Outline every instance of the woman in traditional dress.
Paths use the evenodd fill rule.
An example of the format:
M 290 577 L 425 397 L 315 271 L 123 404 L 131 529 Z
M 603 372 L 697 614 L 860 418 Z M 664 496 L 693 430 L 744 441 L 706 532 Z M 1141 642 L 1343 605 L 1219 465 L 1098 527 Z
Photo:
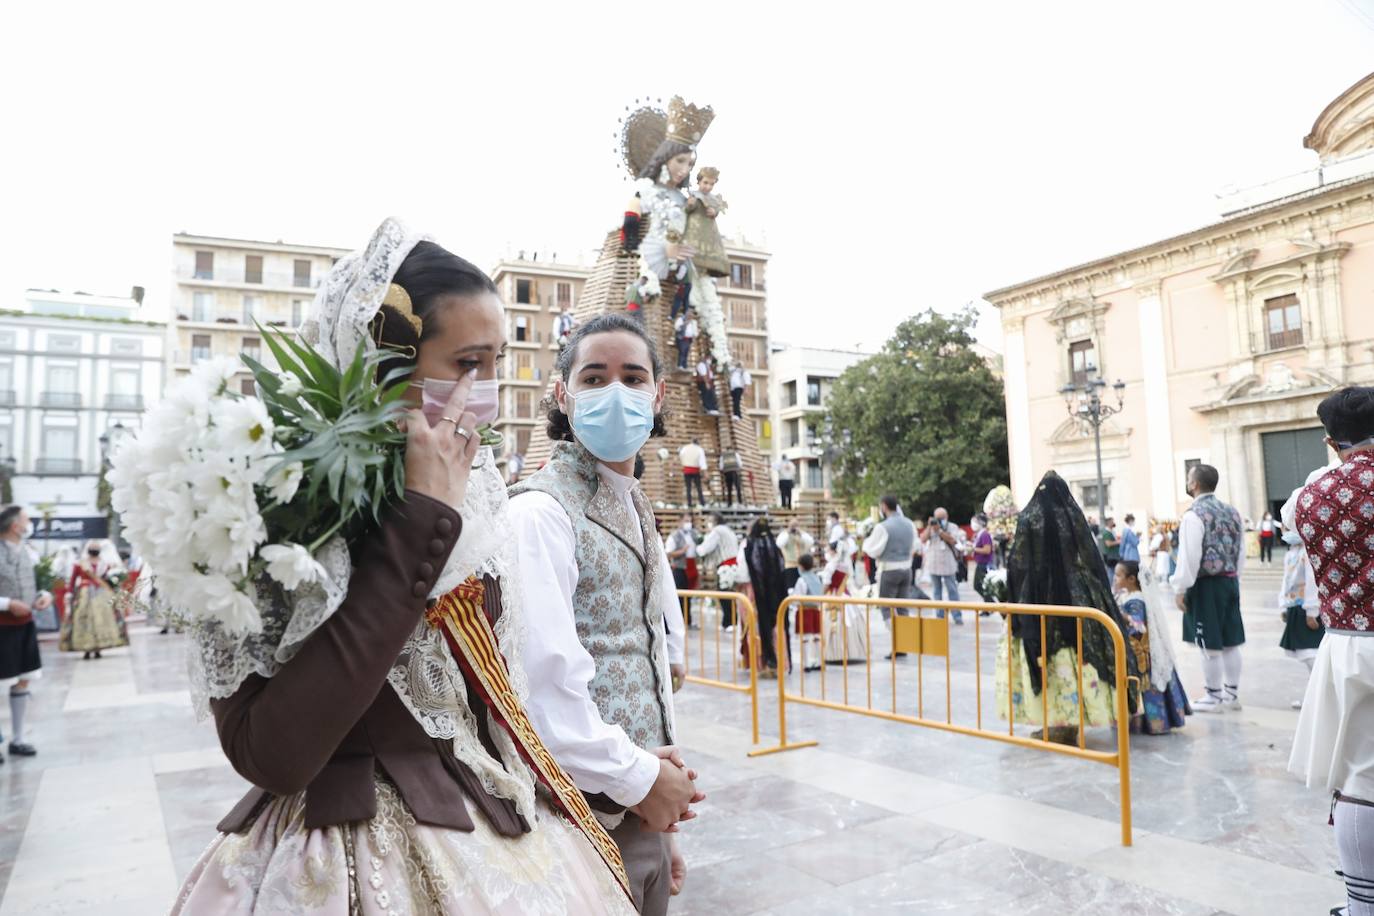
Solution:
M 83 651 L 83 660 L 100 659 L 102 650 L 128 645 L 127 624 L 116 605 L 115 598 L 124 567 L 109 541 L 91 540 L 86 543 L 81 559 L 74 565 L 70 585 L 71 613 L 64 619 L 59 638 L 59 651 Z
M 219 825 L 222 831 L 187 877 L 173 913 L 510 913 L 633 913 L 619 853 L 532 729 L 521 702 L 528 689 L 520 658 L 524 629 L 504 485 L 490 448 L 481 447 L 477 429 L 496 417 L 496 366 L 505 348 L 504 315 L 492 281 L 479 269 L 388 219 L 365 249 L 338 262 L 318 295 L 303 336 L 337 364 L 346 363 L 364 340 L 395 352 L 381 372 L 401 363 L 414 366 L 409 397 L 419 408 L 408 413 L 405 500 L 386 511 L 378 529 L 320 558 L 330 577 L 322 584 L 303 586 L 266 610 L 262 633 L 233 639 L 204 621 L 194 629 L 193 695 L 212 709 L 222 745 L 234 768 L 255 787 Z
M 759 677 L 774 679 L 783 665 L 777 654 L 779 633 L 786 634 L 786 621 L 781 622 L 782 630 L 777 631 L 779 606 L 788 593 L 785 581 L 784 559 L 777 545 L 767 517 L 760 516 L 751 526 L 745 544 L 744 553 L 759 619 L 762 660 Z M 790 639 L 786 639 L 786 667 L 790 669 Z
M 1129 630 L 1114 601 L 1104 560 L 1087 522 L 1064 481 L 1052 471 L 1045 475 L 1026 507 L 1020 512 L 1008 560 L 1009 603 L 1094 607 L 1104 612 L 1117 624 L 1124 636 Z M 1011 615 L 1010 648 L 1005 635 L 998 650 L 996 680 L 998 714 L 1005 719 L 1008 713 L 1008 685 L 1011 690 L 1010 705 L 1015 722 L 1042 725 L 1036 736 L 1067 744 L 1078 742 L 1079 712 L 1076 621 L 1066 617 L 1044 617 L 1045 644 L 1041 639 L 1041 616 Z M 1083 725 L 1090 727 L 1115 725 L 1115 659 L 1113 642 L 1104 628 L 1093 621 L 1083 621 L 1082 686 Z M 1048 661 L 1048 673 L 1041 670 L 1042 654 Z M 1008 678 L 1008 647 L 1010 651 L 1012 678 Z M 1047 698 L 1049 722 L 1042 721 Z
M 1177 665 L 1168 631 L 1168 622 L 1151 589 L 1152 580 L 1147 572 L 1142 573 L 1139 562 L 1123 560 L 1117 564 L 1113 585 L 1118 606 L 1129 627 L 1127 637 L 1128 648 L 1141 678 L 1142 710 L 1131 717 L 1131 732 L 1153 735 L 1167 734 L 1173 728 L 1183 727 L 1192 710 L 1177 674 Z

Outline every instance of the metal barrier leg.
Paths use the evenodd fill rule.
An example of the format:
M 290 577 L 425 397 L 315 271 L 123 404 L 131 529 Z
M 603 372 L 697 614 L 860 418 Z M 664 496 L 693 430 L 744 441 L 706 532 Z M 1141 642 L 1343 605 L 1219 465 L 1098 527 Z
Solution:
M 755 749 L 748 752 L 749 757 L 762 756 L 785 751 L 817 746 L 819 741 L 791 742 L 787 741 L 786 716 L 786 676 L 777 677 L 778 691 L 779 742 L 776 746 Z M 787 637 L 785 629 L 775 628 L 779 650 L 784 654 L 786 650 L 785 641 Z M 783 601 L 779 608 L 779 613 L 785 620 L 785 611 L 789 604 L 794 603 L 790 597 Z

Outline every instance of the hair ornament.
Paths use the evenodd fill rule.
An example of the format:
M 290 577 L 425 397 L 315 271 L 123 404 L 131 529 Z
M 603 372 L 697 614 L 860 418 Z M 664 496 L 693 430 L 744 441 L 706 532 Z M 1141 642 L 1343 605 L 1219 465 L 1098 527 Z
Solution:
M 398 284 L 393 282 L 389 286 L 385 297 L 382 303 L 384 307 L 389 306 L 405 318 L 418 335 L 422 334 L 423 323 L 420 317 L 415 314 L 410 296 L 406 290 Z

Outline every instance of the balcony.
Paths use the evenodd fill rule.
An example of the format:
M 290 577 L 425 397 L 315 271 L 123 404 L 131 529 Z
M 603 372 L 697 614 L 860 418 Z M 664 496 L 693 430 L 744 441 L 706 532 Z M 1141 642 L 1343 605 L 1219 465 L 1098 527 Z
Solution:
M 35 473 L 53 475 L 79 475 L 82 471 L 82 463 L 80 459 L 68 458 L 38 458 L 35 463 Z
M 733 277 L 722 277 L 717 280 L 718 286 L 722 288 L 762 292 L 766 292 L 766 285 L 764 280 L 743 279 L 737 282 Z
M 178 281 L 196 284 L 200 283 L 230 286 L 244 286 L 252 288 L 269 288 L 289 290 L 312 290 L 318 288 L 320 279 L 313 274 L 309 276 L 303 276 L 288 272 L 247 272 L 241 267 L 231 269 L 215 269 L 211 271 L 199 271 L 193 270 L 179 272 Z
M 528 366 L 520 367 L 508 364 L 505 375 L 505 379 L 509 381 L 532 381 L 537 382 L 543 380 L 544 376 L 541 368 Z
M 80 392 L 45 391 L 40 394 L 40 406 L 44 407 L 65 408 L 80 408 L 82 401 Z
M 144 407 L 144 400 L 142 395 L 134 394 L 107 394 L 105 400 L 105 408 L 110 410 L 133 411 L 142 411 Z

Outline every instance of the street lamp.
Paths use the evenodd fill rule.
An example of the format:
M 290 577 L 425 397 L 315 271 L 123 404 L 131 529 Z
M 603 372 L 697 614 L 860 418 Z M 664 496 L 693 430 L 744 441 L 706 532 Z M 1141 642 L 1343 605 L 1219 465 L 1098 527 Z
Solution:
M 1108 384 L 1099 376 L 1097 368 L 1089 365 L 1083 381 L 1066 384 L 1060 391 L 1064 398 L 1069 415 L 1077 421 L 1082 430 L 1091 427 L 1094 437 L 1096 461 L 1098 515 L 1099 525 L 1105 526 L 1106 518 L 1105 508 L 1106 504 L 1102 466 L 1101 427 L 1106 420 L 1124 409 L 1125 383 L 1119 379 L 1110 386 L 1114 391 L 1116 400 L 1115 407 L 1103 402 L 1102 395 Z

